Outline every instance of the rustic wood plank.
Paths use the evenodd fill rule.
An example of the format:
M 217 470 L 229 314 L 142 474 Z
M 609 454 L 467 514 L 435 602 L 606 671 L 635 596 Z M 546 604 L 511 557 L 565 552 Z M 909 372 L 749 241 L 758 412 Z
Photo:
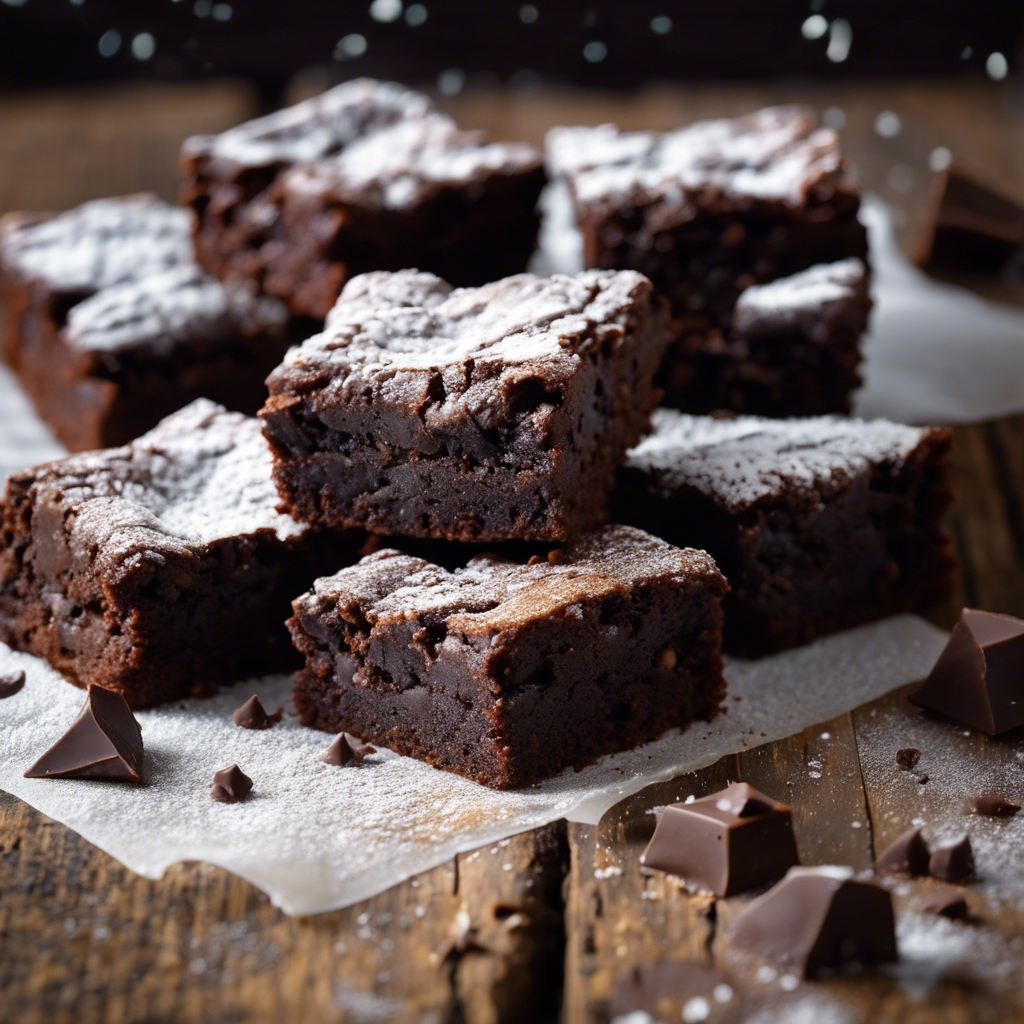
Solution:
M 0 794 L 0 983 L 4 1022 L 60 1024 L 85 1021 L 108 1024 L 132 1021 L 214 1022 L 252 1020 L 382 1021 L 487 1024 L 525 1020 L 554 1021 L 558 1013 L 562 968 L 561 886 L 567 850 L 563 826 L 558 824 L 480 849 L 347 910 L 298 920 L 285 916 L 252 886 L 227 872 L 207 866 L 175 866 L 159 882 L 139 878 L 71 832 L 5 794 Z

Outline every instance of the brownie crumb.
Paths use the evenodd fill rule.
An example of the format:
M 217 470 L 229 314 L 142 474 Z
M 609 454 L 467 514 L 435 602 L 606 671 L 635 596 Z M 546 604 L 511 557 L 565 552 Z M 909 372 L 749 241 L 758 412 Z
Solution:
M 906 771 L 910 771 L 914 769 L 918 763 L 921 757 L 921 751 L 916 748 L 902 748 L 895 754 L 895 762 L 897 767 L 901 770 Z
M 988 793 L 969 798 L 963 803 L 963 813 L 990 817 L 1007 818 L 1014 816 L 1021 810 L 1021 806 L 1008 800 L 1000 794 Z

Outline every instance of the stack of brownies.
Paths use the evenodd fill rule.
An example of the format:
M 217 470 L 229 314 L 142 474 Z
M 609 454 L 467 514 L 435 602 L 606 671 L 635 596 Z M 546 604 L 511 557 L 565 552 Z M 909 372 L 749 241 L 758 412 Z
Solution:
M 556 129 L 548 138 L 547 171 L 569 182 L 591 270 L 544 278 L 522 273 L 535 246 L 546 161 L 538 151 L 461 130 L 419 93 L 360 79 L 284 111 L 184 146 L 184 212 L 143 196 L 97 201 L 60 216 L 10 215 L 0 225 L 3 351 L 47 422 L 75 455 L 11 477 L 0 510 L 0 639 L 47 659 L 77 685 L 101 684 L 141 708 L 300 663 L 294 702 L 305 725 L 351 734 L 496 787 L 522 786 L 715 714 L 724 698 L 721 648 L 757 656 L 871 619 L 944 600 L 955 572 L 947 533 L 949 432 L 847 418 L 871 300 L 858 189 L 833 134 L 800 108 L 779 108 L 659 135 L 600 128 Z

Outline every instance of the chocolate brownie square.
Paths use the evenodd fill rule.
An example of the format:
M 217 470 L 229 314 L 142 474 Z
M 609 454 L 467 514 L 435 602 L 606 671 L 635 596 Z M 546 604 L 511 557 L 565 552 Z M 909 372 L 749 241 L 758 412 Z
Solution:
M 706 413 L 721 410 L 770 417 L 810 416 L 850 412 L 851 394 L 859 386 L 860 340 L 866 329 L 871 306 L 868 269 L 860 259 L 852 258 L 829 264 L 822 264 L 767 284 L 752 286 L 741 293 L 728 328 L 706 327 L 686 332 L 671 343 L 657 381 L 666 392 L 662 403 L 690 413 Z
M 539 219 L 535 206 L 545 179 L 541 154 L 529 145 L 492 143 L 483 132 L 462 131 L 425 96 L 393 84 L 359 78 L 304 102 L 215 136 L 190 138 L 184 146 L 182 200 L 196 212 L 196 253 L 201 264 L 221 278 L 235 275 L 255 281 L 264 293 L 282 298 L 296 314 L 324 319 L 347 279 L 364 272 L 419 267 L 461 285 L 481 284 L 524 270 L 536 243 Z
M 348 283 L 323 332 L 293 350 L 267 381 L 271 396 L 260 415 L 275 455 L 274 477 L 286 509 L 300 520 L 334 526 L 361 526 L 377 533 L 466 541 L 561 540 L 604 522 L 616 469 L 645 431 L 657 396 L 651 383 L 665 347 L 665 313 L 648 280 L 634 272 L 587 271 L 574 277 L 518 275 L 480 288 L 456 290 L 432 274 L 406 271 L 363 275 Z
M 704 121 L 667 133 L 622 131 L 613 125 L 553 129 L 546 138 L 549 171 L 567 180 L 583 235 L 586 266 L 635 269 L 647 275 L 669 297 L 677 316 L 704 315 L 713 326 L 726 327 L 739 293 L 751 285 L 784 277 L 814 265 L 852 257 L 867 258 L 867 232 L 858 219 L 860 187 L 842 154 L 837 133 L 821 127 L 811 111 L 796 106 L 768 108 L 740 118 Z
M 368 741 L 497 788 L 520 787 L 658 737 L 667 730 L 714 716 L 726 692 L 721 670 L 721 599 L 728 586 L 705 551 L 681 550 L 634 529 L 612 525 L 527 562 L 482 554 L 454 572 L 387 548 L 314 585 L 312 592 L 297 599 L 289 626 L 306 663 L 296 680 L 295 703 L 303 723 L 332 732 L 348 731 Z
M 939 604 L 951 594 L 956 564 L 943 519 L 953 499 L 947 473 L 952 434 L 948 429 L 914 428 L 880 420 L 867 422 L 837 417 L 786 420 L 694 417 L 659 409 L 653 419 L 654 433 L 633 450 L 621 474 L 615 502 L 615 517 L 676 543 L 706 548 L 727 576 L 731 588 L 725 603 L 725 646 L 729 652 L 752 656 L 807 642 L 816 637 L 885 616 Z
M 211 693 L 218 685 L 291 667 L 296 658 L 284 626 L 291 599 L 321 574 L 355 560 L 362 537 L 315 530 L 278 513 L 270 472 L 271 458 L 257 421 L 200 399 L 162 422 L 157 428 L 127 446 L 71 456 L 9 477 L 0 507 L 0 638 L 14 648 L 43 657 L 79 687 L 95 684 L 120 692 L 133 708 L 145 707 L 187 695 Z
M 6 335 L 8 354 L 41 416 L 70 450 L 84 450 L 125 444 L 199 396 L 250 414 L 256 412 L 266 397 L 265 378 L 287 351 L 290 338 L 288 309 L 276 299 L 258 296 L 252 283 L 220 283 L 192 262 L 188 214 L 142 196 L 99 201 L 47 220 L 34 220 L 18 215 L 0 225 L 0 265 L 7 304 Z

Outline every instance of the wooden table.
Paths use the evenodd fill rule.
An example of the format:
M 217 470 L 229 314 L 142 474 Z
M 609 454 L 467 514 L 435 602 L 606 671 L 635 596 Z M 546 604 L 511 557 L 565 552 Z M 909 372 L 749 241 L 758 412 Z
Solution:
M 692 898 L 670 881 L 642 879 L 636 860 L 653 827 L 652 807 L 742 779 L 792 803 L 802 860 L 870 868 L 874 855 L 915 818 L 983 827 L 960 813 L 960 804 L 988 769 L 1002 771 L 1020 749 L 1020 738 L 993 740 L 923 719 L 899 693 L 786 740 L 724 759 L 712 767 L 651 788 L 612 809 L 597 828 L 559 823 L 458 858 L 351 909 L 306 919 L 289 919 L 240 878 L 204 865 L 177 866 L 157 883 L 137 877 L 72 833 L 14 799 L 0 794 L 0 1019 L 11 1024 L 279 1021 L 412 1022 L 439 1024 L 565 1020 L 569 1024 L 600 1022 L 615 977 L 643 957 L 671 956 L 711 962 L 719 927 L 747 897 L 721 901 L 712 914 L 707 899 Z M 1024 178 L 1024 121 L 1020 83 L 961 82 L 699 87 L 627 97 L 574 94 L 465 95 L 449 102 L 464 123 L 536 141 L 550 124 L 612 120 L 631 126 L 667 127 L 702 115 L 740 112 L 767 102 L 806 98 L 844 119 L 847 146 L 868 185 L 895 204 L 908 236 L 919 217 L 931 150 L 945 145 L 960 162 L 1020 195 Z M 93 196 L 147 188 L 173 195 L 175 152 L 183 134 L 224 127 L 252 111 L 251 91 L 229 82 L 210 85 L 4 99 L 0 106 L 0 208 L 60 208 Z M 942 1022 L 1024 1021 L 1024 906 L 981 888 L 972 891 L 973 924 L 959 979 L 912 991 L 881 974 L 815 985 L 816 996 L 845 1010 L 845 1017 L 815 1012 L 821 1020 Z M 960 498 L 952 524 L 964 567 L 962 602 L 1024 616 L 1024 417 L 956 428 L 954 475 Z M 926 785 L 894 768 L 895 736 L 919 737 Z M 874 120 L 883 109 L 898 113 L 903 129 L 895 138 L 882 138 Z M 1024 878 L 1024 843 L 1006 849 L 1007 862 Z M 1024 766 L 1006 796 L 1024 798 Z M 926 882 L 898 900 L 912 908 Z M 955 613 L 951 604 L 937 616 L 948 627 Z

